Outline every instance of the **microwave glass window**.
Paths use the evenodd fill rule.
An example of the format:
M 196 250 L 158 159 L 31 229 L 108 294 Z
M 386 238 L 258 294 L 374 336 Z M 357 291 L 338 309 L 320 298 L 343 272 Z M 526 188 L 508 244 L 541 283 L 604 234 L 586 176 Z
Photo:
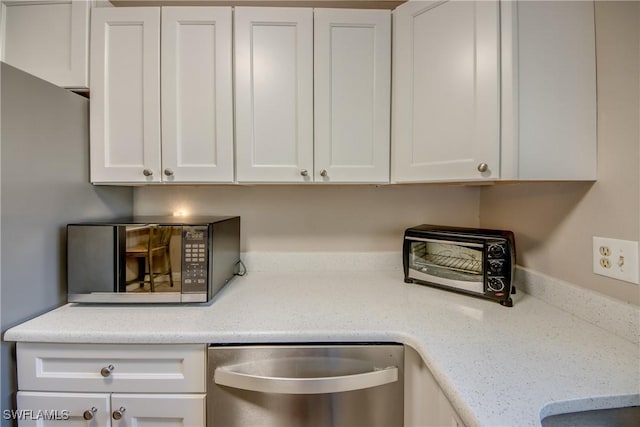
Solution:
M 121 292 L 132 293 L 157 293 L 162 292 L 181 293 L 181 268 L 182 262 L 181 258 L 182 236 L 181 227 L 146 224 L 127 226 L 125 234 L 126 242 L 125 260 L 126 264 L 126 280 L 125 289 L 120 289 Z
M 474 247 L 461 244 L 421 241 L 411 241 L 410 246 L 409 267 L 414 278 L 446 284 L 453 284 L 457 282 L 474 282 L 483 283 L 483 252 L 481 247 Z

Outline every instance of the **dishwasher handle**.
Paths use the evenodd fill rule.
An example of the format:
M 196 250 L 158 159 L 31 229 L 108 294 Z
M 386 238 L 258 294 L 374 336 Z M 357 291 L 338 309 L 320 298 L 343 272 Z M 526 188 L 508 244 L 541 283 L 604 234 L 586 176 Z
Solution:
M 392 366 L 381 369 L 376 369 L 372 371 L 363 373 L 340 376 L 305 378 L 268 377 L 248 374 L 234 371 L 227 368 L 216 368 L 214 372 L 214 382 L 219 385 L 239 389 L 266 393 L 285 394 L 315 394 L 334 393 L 366 389 L 398 381 L 398 367 Z

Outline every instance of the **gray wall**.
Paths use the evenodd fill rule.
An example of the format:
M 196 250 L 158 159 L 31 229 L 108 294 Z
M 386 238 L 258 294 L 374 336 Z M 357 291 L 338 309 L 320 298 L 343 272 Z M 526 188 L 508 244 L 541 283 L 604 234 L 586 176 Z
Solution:
M 5 64 L 1 64 L 0 77 L 0 118 L 2 126 L 0 133 L 0 175 L 1 239 L 0 314 L 2 335 L 10 327 L 50 310 L 66 302 L 65 263 L 65 225 L 69 222 L 125 216 L 132 213 L 133 196 L 131 188 L 115 187 L 94 187 L 89 183 L 88 136 L 88 100 L 84 98 L 29 75 Z M 0 357 L 1 387 L 0 409 L 12 409 L 15 404 L 15 357 L 13 344 L 2 341 Z M 2 420 L 2 426 L 9 426 L 12 422 Z

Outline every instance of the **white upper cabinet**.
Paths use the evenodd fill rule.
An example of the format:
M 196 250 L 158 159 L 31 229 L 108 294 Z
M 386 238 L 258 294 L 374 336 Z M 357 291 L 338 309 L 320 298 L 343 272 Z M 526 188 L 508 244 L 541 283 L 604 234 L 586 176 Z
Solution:
M 313 174 L 313 10 L 308 8 L 249 8 L 237 7 L 235 11 L 235 78 L 236 162 L 238 182 L 303 182 L 312 180 Z
M 91 53 L 91 103 L 90 130 L 91 148 L 90 153 L 92 182 L 159 182 L 161 178 L 160 129 L 160 8 L 96 8 L 92 14 Z
M 359 182 L 382 183 L 389 182 L 390 125 L 391 21 L 389 10 L 376 10 L 314 9 L 314 165 L 314 181 L 319 182 Z
M 231 8 L 193 7 L 164 7 L 162 11 L 162 39 L 161 44 L 162 150 L 163 180 L 170 182 L 234 182 L 232 70 L 232 27 Z
M 234 181 L 232 72 L 232 27 L 231 8 L 185 7 L 149 8 L 124 7 L 94 10 L 91 40 L 91 180 L 95 183 L 206 183 Z
M 595 180 L 597 170 L 597 110 L 594 5 L 592 1 L 501 2 L 502 30 L 502 180 Z
M 90 10 L 97 2 L 84 0 L 23 0 L 21 1 L 3 1 L 0 5 L 0 42 L 3 48 L 0 60 L 59 86 L 75 89 L 88 89 L 89 25 Z
M 450 1 L 407 2 L 394 10 L 394 53 L 392 121 L 392 182 L 463 181 L 499 178 L 500 154 L 499 6 L 497 1 L 466 2 Z

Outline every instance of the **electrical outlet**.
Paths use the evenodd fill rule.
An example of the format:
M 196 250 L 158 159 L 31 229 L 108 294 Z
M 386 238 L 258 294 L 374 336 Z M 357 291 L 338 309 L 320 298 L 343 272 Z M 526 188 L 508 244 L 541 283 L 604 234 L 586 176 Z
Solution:
M 631 241 L 599 237 L 593 236 L 593 272 L 597 274 L 629 282 L 639 284 L 640 274 L 640 268 L 639 245 L 638 241 Z

